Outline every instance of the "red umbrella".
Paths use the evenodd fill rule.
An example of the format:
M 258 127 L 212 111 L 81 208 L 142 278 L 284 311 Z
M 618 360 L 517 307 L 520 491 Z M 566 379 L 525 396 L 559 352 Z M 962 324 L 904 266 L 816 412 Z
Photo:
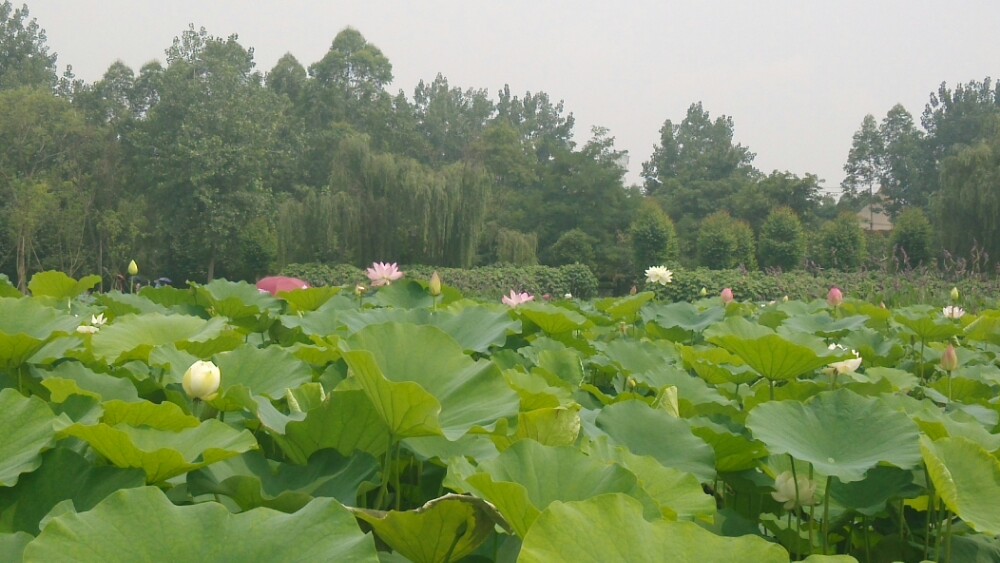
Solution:
M 270 276 L 261 279 L 256 284 L 257 289 L 261 292 L 266 292 L 276 296 L 280 292 L 285 292 L 308 288 L 312 287 L 309 283 L 298 278 L 283 276 Z

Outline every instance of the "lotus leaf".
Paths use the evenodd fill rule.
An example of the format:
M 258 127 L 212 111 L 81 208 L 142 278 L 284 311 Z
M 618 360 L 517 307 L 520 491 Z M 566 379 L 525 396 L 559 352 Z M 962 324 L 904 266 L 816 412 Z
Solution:
M 538 518 L 524 540 L 518 561 L 525 563 L 568 563 L 621 561 L 658 563 L 664 561 L 683 563 L 729 563 L 737 553 L 740 560 L 760 563 L 789 562 L 789 555 L 782 547 L 755 536 L 729 538 L 716 535 L 691 522 L 645 521 L 640 503 L 623 494 L 606 494 L 577 502 L 553 502 Z
M 33 355 L 40 350 L 47 341 L 55 336 L 73 332 L 80 323 L 79 319 L 57 310 L 43 305 L 34 299 L 12 298 L 0 298 L 0 370 L 15 368 L 23 364 Z
M 840 389 L 819 394 L 804 404 L 797 401 L 774 401 L 758 405 L 750 412 L 746 424 L 755 437 L 766 444 L 771 454 L 789 454 L 799 460 L 812 463 L 817 472 L 839 478 L 843 482 L 860 481 L 867 471 L 881 463 L 889 463 L 903 469 L 909 469 L 919 463 L 919 432 L 915 424 L 908 416 L 891 408 L 876 398 L 863 397 L 847 389 Z
M 235 515 L 219 503 L 206 503 L 176 507 L 156 486 L 123 490 L 111 495 L 88 512 L 63 514 L 54 518 L 24 550 L 26 561 L 75 562 L 83 560 L 104 561 L 290 561 L 354 561 L 379 562 L 372 537 L 362 534 L 352 514 L 332 498 L 315 499 L 294 514 L 286 514 L 262 507 Z
M 223 318 L 214 318 L 207 321 L 197 317 L 176 314 L 168 315 L 153 313 L 139 316 L 128 315 L 117 319 L 93 336 L 92 343 L 95 356 L 109 363 L 117 363 L 130 359 L 138 359 L 148 362 L 150 351 L 156 347 L 183 342 L 203 342 L 219 336 L 226 324 Z
M 921 436 L 920 446 L 924 462 L 937 493 L 949 509 L 976 530 L 989 535 L 1000 535 L 1000 513 L 997 509 L 1000 504 L 1000 461 L 976 443 L 961 437 L 949 438 L 933 441 Z
M 590 321 L 580 314 L 573 311 L 543 303 L 536 303 L 532 302 L 518 307 L 515 310 L 518 316 L 529 320 L 536 325 L 546 334 L 554 335 L 583 329 L 590 325 Z
M 0 487 L 14 486 L 21 474 L 35 470 L 41 463 L 41 452 L 51 447 L 55 441 L 55 416 L 45 401 L 37 397 L 25 397 L 13 389 L 0 389 L 0 428 L 4 428 L 4 439 L 0 441 Z
M 60 271 L 47 271 L 34 274 L 28 284 L 28 289 L 34 297 L 47 297 L 62 301 L 74 298 L 92 289 L 101 282 L 101 277 L 96 275 L 85 276 L 78 281 Z

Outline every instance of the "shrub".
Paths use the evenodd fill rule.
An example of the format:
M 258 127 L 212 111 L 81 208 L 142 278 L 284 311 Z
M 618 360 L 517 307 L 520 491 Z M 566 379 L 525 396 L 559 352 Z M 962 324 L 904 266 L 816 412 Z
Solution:
M 595 253 L 594 248 L 597 240 L 580 229 L 573 229 L 563 233 L 549 249 L 546 262 L 550 265 L 556 266 L 577 263 L 583 263 L 590 267 L 594 266 Z
M 933 233 L 931 224 L 924 212 L 918 208 L 908 208 L 901 213 L 895 221 L 891 241 L 894 257 L 899 265 L 903 268 L 909 268 L 930 265 L 933 258 L 932 241 Z
M 788 271 L 801 267 L 805 256 L 806 244 L 805 235 L 801 222 L 796 214 L 789 207 L 780 207 L 771 212 L 762 226 L 758 244 L 758 255 L 760 266 L 764 268 L 778 268 L 784 271 Z
M 824 224 L 814 242 L 812 253 L 812 259 L 820 266 L 827 269 L 848 270 L 855 270 L 860 267 L 866 255 L 866 248 L 864 234 L 856 216 L 852 213 L 843 213 L 835 219 Z
M 699 230 L 697 246 L 699 265 L 714 269 L 726 269 L 742 266 L 748 269 L 756 269 L 755 248 L 752 231 L 746 222 L 732 218 L 728 212 L 720 211 L 709 216 L 703 221 Z
M 636 266 L 644 269 L 651 265 L 668 264 L 676 261 L 679 256 L 679 243 L 673 222 L 654 200 L 647 199 L 643 203 L 629 229 L 629 237 Z

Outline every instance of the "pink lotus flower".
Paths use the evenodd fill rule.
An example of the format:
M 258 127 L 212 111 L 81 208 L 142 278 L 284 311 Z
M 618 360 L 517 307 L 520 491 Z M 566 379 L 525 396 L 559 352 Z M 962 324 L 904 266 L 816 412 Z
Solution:
M 734 296 L 733 291 L 729 288 L 724 288 L 721 293 L 720 296 L 724 305 L 728 305 L 730 303 L 734 300 Z
M 827 297 L 827 302 L 830 307 L 836 307 L 840 305 L 843 301 L 843 295 L 840 289 L 836 287 L 832 287 L 829 291 Z
M 403 277 L 404 273 L 399 270 L 396 263 L 387 264 L 385 263 L 374 262 L 372 266 L 366 270 L 367 275 L 371 281 L 371 285 L 374 287 L 384 286 Z
M 513 290 L 511 290 L 510 295 L 501 297 L 504 304 L 514 308 L 521 304 L 529 302 L 533 300 L 535 296 L 523 292 L 518 294 Z

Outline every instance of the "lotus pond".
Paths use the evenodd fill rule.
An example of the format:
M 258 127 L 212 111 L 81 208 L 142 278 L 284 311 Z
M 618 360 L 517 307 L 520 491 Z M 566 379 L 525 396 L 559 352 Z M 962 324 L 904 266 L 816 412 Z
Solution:
M 246 283 L 216 282 L 184 288 L 144 288 L 139 294 L 89 293 L 99 280 L 48 272 L 33 277 L 28 298 L 0 280 L 0 558 L 13 561 L 564 561 L 1000 561 L 1000 360 L 1000 311 L 988 310 L 958 316 L 927 305 L 890 309 L 847 298 L 835 308 L 824 302 L 724 303 L 717 297 L 682 304 L 658 301 L 653 292 L 584 302 L 572 299 L 506 305 L 468 300 L 447 286 L 434 298 L 425 282 L 404 279 L 360 297 L 350 288 L 320 287 L 271 296 Z M 203 401 L 185 393 L 184 374 L 200 360 L 218 367 L 222 385 Z

